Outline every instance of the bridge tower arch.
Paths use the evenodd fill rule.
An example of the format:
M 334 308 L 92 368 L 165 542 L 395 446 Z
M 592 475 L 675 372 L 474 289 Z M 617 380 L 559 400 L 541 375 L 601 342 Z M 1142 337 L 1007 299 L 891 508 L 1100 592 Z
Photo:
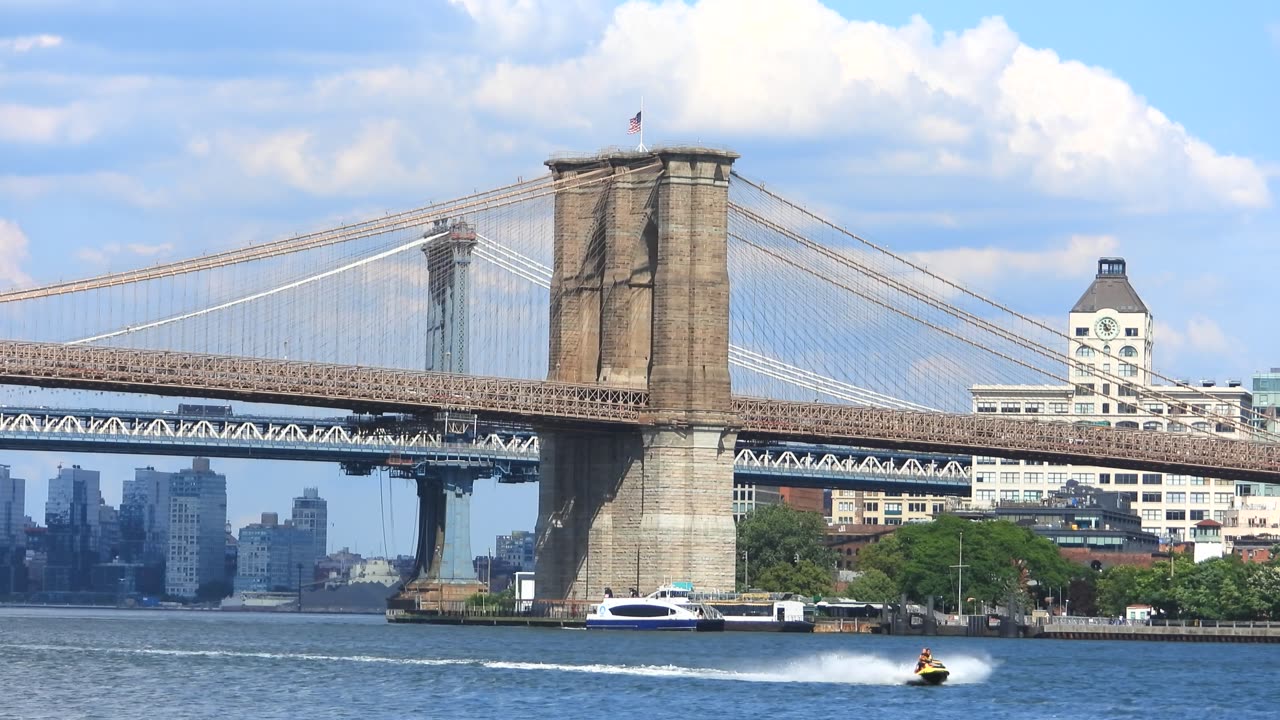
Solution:
M 734 588 L 735 533 L 731 510 L 736 419 L 732 411 L 728 360 L 729 286 L 727 263 L 728 185 L 735 153 L 700 147 L 675 147 L 642 152 L 620 152 L 547 161 L 555 179 L 565 179 L 604 168 L 612 171 L 611 181 L 559 189 L 555 197 L 555 241 L 550 314 L 549 380 L 598 383 L 648 389 L 649 405 L 642 429 L 588 431 L 541 427 L 541 470 L 536 564 L 536 594 L 543 599 L 597 599 L 606 588 L 648 591 L 667 581 L 690 581 L 703 590 Z

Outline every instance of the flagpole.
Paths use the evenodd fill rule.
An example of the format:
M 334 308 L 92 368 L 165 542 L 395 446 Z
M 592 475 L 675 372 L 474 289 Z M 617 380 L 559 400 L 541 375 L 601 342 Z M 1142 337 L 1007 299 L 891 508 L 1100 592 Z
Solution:
M 643 94 L 640 99 L 640 132 L 639 145 L 637 149 L 638 151 L 643 152 L 647 151 L 644 141 L 644 124 L 645 120 L 643 116 Z

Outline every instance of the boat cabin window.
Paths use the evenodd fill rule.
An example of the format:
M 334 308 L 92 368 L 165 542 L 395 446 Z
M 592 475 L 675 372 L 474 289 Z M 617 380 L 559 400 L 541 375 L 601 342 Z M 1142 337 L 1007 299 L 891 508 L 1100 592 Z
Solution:
M 611 615 L 622 617 L 653 617 L 666 616 L 676 614 L 674 609 L 657 605 L 639 604 L 627 605 L 616 606 L 609 609 Z

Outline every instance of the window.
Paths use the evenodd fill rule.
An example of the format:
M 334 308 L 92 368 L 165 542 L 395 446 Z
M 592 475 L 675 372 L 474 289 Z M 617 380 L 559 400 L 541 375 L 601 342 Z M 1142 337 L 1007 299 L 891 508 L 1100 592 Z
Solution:
M 1001 413 L 1021 413 L 1021 405 L 1017 402 L 1001 402 L 1001 407 L 1000 409 Z
M 1215 426 L 1215 431 L 1219 433 L 1235 433 L 1235 428 L 1233 425 L 1222 423 L 1216 423 Z
M 1103 395 L 1111 395 L 1111 385 L 1108 383 L 1103 383 L 1101 391 Z
M 1029 414 L 1038 414 L 1043 412 L 1043 403 L 1037 401 L 1035 402 L 1027 402 L 1025 405 L 1025 412 Z
M 945 506 L 943 503 L 934 503 L 932 507 L 932 513 L 936 515 L 944 512 Z
M 1158 473 L 1144 473 L 1142 476 L 1142 484 L 1147 485 L 1162 485 L 1162 475 Z
M 1099 484 L 1111 484 L 1111 477 L 1110 473 L 1099 473 Z
M 975 473 L 975 483 L 995 483 L 995 473 L 988 471 L 980 471 Z
M 1135 388 L 1131 385 L 1126 384 L 1120 386 L 1118 393 L 1120 397 L 1136 397 L 1137 395 Z
M 1078 358 L 1094 358 L 1095 352 L 1093 348 L 1086 346 L 1079 346 L 1075 352 L 1075 356 Z
M 1076 363 L 1074 373 L 1075 377 L 1086 377 L 1090 375 L 1089 367 L 1082 363 Z
M 1137 357 L 1138 354 L 1136 349 L 1132 346 L 1126 345 L 1120 349 L 1119 356 L 1123 358 L 1132 358 Z
M 1207 492 L 1192 492 L 1190 495 L 1190 502 L 1193 504 L 1201 504 L 1199 505 L 1207 504 L 1209 495 Z
M 1115 476 L 1115 484 L 1120 485 L 1138 485 L 1138 473 L 1117 473 Z
M 984 501 L 993 501 L 995 498 L 995 490 L 978 490 L 975 495 L 976 499 Z
M 914 512 L 921 513 L 926 511 L 927 504 L 923 502 L 909 502 L 908 505 L 908 512 Z
M 1042 482 L 1043 473 L 1037 472 L 1028 472 L 1024 474 L 1024 482 L 1030 484 L 1038 484 Z
M 1131 421 L 1122 421 L 1116 423 L 1115 427 L 1118 429 L 1131 430 L 1137 430 L 1139 426 L 1138 426 L 1137 422 Z
M 1075 337 L 1088 337 L 1088 327 L 1075 327 Z
M 1196 476 L 1191 476 L 1189 483 L 1192 486 L 1206 486 L 1209 484 L 1207 479 L 1202 477 Z
M 1165 514 L 1165 520 L 1186 520 L 1186 510 L 1167 510 Z
M 975 460 L 975 464 L 990 465 L 996 465 L 997 459 L 993 457 L 983 456 L 977 456 Z
M 1183 475 L 1171 475 L 1166 475 L 1166 485 L 1175 486 L 1181 486 L 1186 485 L 1187 476 Z
M 1219 492 L 1214 494 L 1214 500 L 1215 504 L 1225 504 L 1230 503 L 1233 497 L 1231 493 L 1225 493 Z
M 1120 414 L 1136 414 L 1137 408 L 1134 404 L 1126 403 L 1118 403 L 1117 408 L 1117 412 Z
M 1159 403 L 1145 403 L 1143 407 L 1145 411 L 1151 414 L 1164 414 L 1164 406 Z
M 1166 494 L 1168 503 L 1174 503 L 1181 504 L 1186 502 L 1186 492 L 1170 492 Z
M 1000 499 L 1003 501 L 1017 502 L 1019 499 L 1019 490 L 1002 490 L 1000 494 Z
M 1062 414 L 1067 414 L 1069 407 L 1069 403 L 1065 402 L 1049 402 L 1049 409 L 1051 413 Z
M 879 512 L 879 502 L 865 502 L 865 510 L 869 512 Z
M 1110 403 L 1101 403 L 1101 414 L 1110 414 Z
M 885 505 L 885 514 L 901 514 L 902 510 L 902 503 L 898 502 L 887 502 Z
M 1001 472 L 1001 484 L 1016 484 L 1018 481 L 1018 473 L 1014 472 Z
M 1161 510 L 1150 509 L 1152 510 L 1142 510 L 1142 520 L 1157 520 L 1161 519 Z
M 1154 503 L 1158 503 L 1162 501 L 1162 494 L 1158 492 L 1143 492 L 1141 496 L 1142 502 Z
M 1207 510 L 1199 509 L 1190 510 L 1190 520 L 1196 521 L 1203 520 L 1207 518 Z
M 1230 415 L 1231 411 L 1230 405 L 1224 404 L 1215 404 L 1213 411 L 1216 415 L 1226 416 Z
M 885 523 L 887 525 L 898 526 L 902 524 L 902 518 L 886 518 Z
M 1168 431 L 1176 433 L 1185 432 L 1187 431 L 1186 425 L 1178 422 L 1171 422 L 1168 426 Z
M 1094 403 L 1075 403 L 1074 410 L 1076 414 L 1085 415 L 1090 415 L 1094 413 Z
M 1160 431 L 1163 429 L 1163 425 L 1159 422 L 1153 421 L 1147 421 L 1142 424 L 1142 429 L 1146 431 Z
M 1071 479 L 1082 484 L 1089 484 L 1093 482 L 1094 478 L 1092 473 L 1072 473 Z
M 655 605 L 641 604 L 634 605 L 622 605 L 613 607 L 609 609 L 609 614 L 621 617 L 655 617 L 671 615 L 675 613 L 674 608 L 669 608 Z
M 1090 383 L 1082 383 L 1075 386 L 1075 394 L 1079 397 L 1086 397 L 1094 395 L 1094 384 Z
M 1027 490 L 1023 492 L 1023 498 L 1025 502 L 1039 502 L 1042 498 L 1042 491 L 1036 490 Z
M 1048 475 L 1048 480 L 1051 485 L 1059 486 L 1065 484 L 1067 481 L 1067 473 L 1063 472 L 1050 472 Z
M 1121 377 L 1135 377 L 1137 374 L 1137 370 L 1136 365 L 1128 363 L 1120 362 L 1118 368 L 1118 375 Z
M 997 408 L 995 401 L 979 400 L 976 405 L 976 412 L 981 413 L 995 413 Z
M 1125 337 L 1138 337 L 1138 328 L 1130 327 L 1126 327 L 1124 332 Z

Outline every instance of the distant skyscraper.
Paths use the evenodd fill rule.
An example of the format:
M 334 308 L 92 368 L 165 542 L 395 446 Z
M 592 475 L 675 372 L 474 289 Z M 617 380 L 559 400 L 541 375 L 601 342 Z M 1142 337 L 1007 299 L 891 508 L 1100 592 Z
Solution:
M 25 519 L 24 515 L 25 493 L 25 483 L 23 479 L 10 477 L 10 466 L 0 464 L 0 595 L 15 592 L 20 592 L 26 590 L 25 545 Z
M 75 465 L 69 468 L 60 468 L 57 476 L 49 481 L 45 518 L 48 529 L 47 540 L 47 560 L 44 573 L 44 590 L 49 591 L 82 591 L 90 588 L 92 566 L 99 562 L 101 509 L 102 503 L 99 473 Z
M 293 498 L 292 519 L 293 526 L 301 530 L 312 533 L 312 559 L 308 562 L 307 575 L 311 574 L 314 564 L 327 555 L 327 501 L 319 496 L 317 488 L 304 488 L 303 496 Z
M 314 535 L 293 526 L 292 522 L 280 524 L 276 513 L 262 513 L 262 521 L 241 528 L 238 539 L 237 572 L 234 583 L 234 592 L 255 591 L 292 591 L 297 589 L 299 576 L 298 563 L 304 564 L 303 577 L 309 580 L 310 574 L 305 563 L 313 559 Z
M 194 597 L 201 584 L 224 579 L 226 544 L 226 476 L 211 471 L 208 458 L 195 458 L 192 469 L 184 469 L 172 475 L 169 484 L 168 550 L 165 571 L 165 589 L 167 594 L 182 597 Z
M 124 561 L 138 563 L 163 570 L 168 550 L 169 497 L 169 485 L 172 473 L 159 471 L 149 467 L 136 469 L 134 478 L 123 482 L 122 500 L 120 508 L 121 543 L 121 556 Z

